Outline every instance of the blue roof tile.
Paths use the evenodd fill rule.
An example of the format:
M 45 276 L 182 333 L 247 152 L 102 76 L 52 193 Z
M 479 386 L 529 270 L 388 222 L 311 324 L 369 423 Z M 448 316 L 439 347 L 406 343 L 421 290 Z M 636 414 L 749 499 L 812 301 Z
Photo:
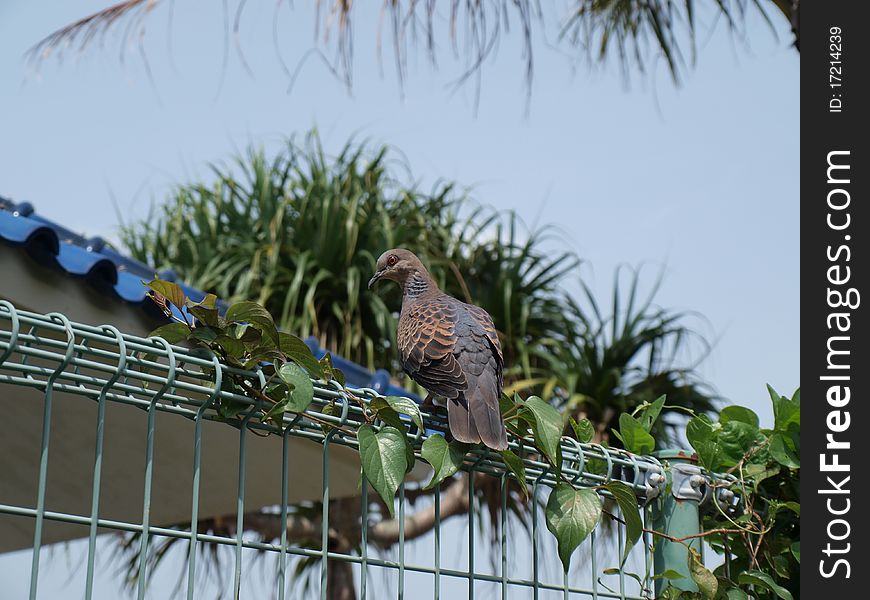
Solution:
M 163 315 L 152 301 L 148 300 L 142 280 L 153 278 L 156 269 L 117 252 L 101 237 L 86 238 L 36 214 L 33 205 L 27 202 L 16 203 L 0 195 L 0 241 L 12 246 L 21 248 L 40 264 L 86 281 L 102 293 L 113 293 L 128 304 L 138 306 L 155 319 Z M 420 397 L 390 383 L 390 374 L 381 368 L 373 374 L 364 367 L 334 354 L 332 363 L 345 373 L 348 383 L 356 387 L 370 387 L 382 394 L 408 396 L 420 403 Z M 157 273 L 160 278 L 177 283 L 189 298 L 198 303 L 206 292 L 185 285 L 171 269 Z M 306 342 L 317 357 L 321 358 L 327 352 L 319 346 L 315 338 L 309 338 Z M 223 313 L 229 305 L 220 299 L 217 306 Z

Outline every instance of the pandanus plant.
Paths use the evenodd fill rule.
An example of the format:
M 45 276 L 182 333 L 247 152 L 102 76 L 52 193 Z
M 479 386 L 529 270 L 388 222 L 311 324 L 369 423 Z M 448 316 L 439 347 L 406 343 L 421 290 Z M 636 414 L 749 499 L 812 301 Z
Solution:
M 598 441 L 620 444 L 607 436 L 617 417 L 667 392 L 669 400 L 659 420 L 666 431 L 682 406 L 700 413 L 714 410 L 713 397 L 694 372 L 695 363 L 680 364 L 692 340 L 705 342 L 690 329 L 687 314 L 654 306 L 656 285 L 646 297 L 639 296 L 640 274 L 616 280 L 609 312 L 602 310 L 588 287 L 582 286 L 582 299 L 574 299 L 564 286 L 578 275 L 579 257 L 550 228 L 528 230 L 514 212 L 500 212 L 473 202 L 466 189 L 449 182 L 438 182 L 426 193 L 413 183 L 407 169 L 388 148 L 349 143 L 335 156 L 327 156 L 315 131 L 302 140 L 292 139 L 270 159 L 263 150 L 251 150 L 228 166 L 214 166 L 211 182 L 182 184 L 144 222 L 124 224 L 120 236 L 132 255 L 158 269 L 172 268 L 181 280 L 231 302 L 250 300 L 265 306 L 279 328 L 300 337 L 315 335 L 326 349 L 371 367 L 386 367 L 401 379 L 395 352 L 395 334 L 400 298 L 394 285 L 374 293 L 365 288 L 379 254 L 388 247 L 408 247 L 424 260 L 444 291 L 484 307 L 495 319 L 506 360 L 505 387 L 510 392 L 539 395 L 574 417 L 587 417 L 596 427 Z M 329 512 L 346 516 L 333 529 L 331 544 L 345 552 L 360 551 L 360 502 L 356 499 Z M 290 509 L 292 543 L 319 545 L 318 505 L 300 505 Z M 467 476 L 460 473 L 442 483 L 441 520 L 468 513 Z M 479 474 L 475 486 L 480 518 L 491 521 L 490 533 L 496 536 L 500 502 L 498 484 Z M 367 540 L 382 551 L 397 544 L 395 520 L 375 502 L 370 513 L 382 517 L 371 526 Z M 329 596 L 333 599 L 354 598 L 353 577 L 347 562 L 330 566 Z M 245 526 L 265 540 L 276 540 L 282 528 L 275 513 L 257 511 L 245 516 Z M 520 525 L 526 525 L 532 506 L 517 486 L 509 491 L 509 509 Z M 199 530 L 234 534 L 234 516 L 200 522 Z M 418 528 L 413 513 L 406 524 L 406 540 L 429 531 Z M 154 548 L 154 558 L 160 559 L 174 542 L 169 538 Z M 408 490 L 406 497 L 413 502 L 432 494 L 432 490 Z M 130 576 L 135 577 L 136 557 L 130 557 Z M 304 575 L 305 560 L 296 567 Z

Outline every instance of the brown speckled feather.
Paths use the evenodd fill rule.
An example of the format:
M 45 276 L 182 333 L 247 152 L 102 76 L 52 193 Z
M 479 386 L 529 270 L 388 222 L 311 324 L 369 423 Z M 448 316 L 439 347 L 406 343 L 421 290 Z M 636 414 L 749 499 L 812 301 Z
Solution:
M 407 374 L 433 394 L 448 399 L 456 399 L 467 388 L 467 381 L 461 367 L 454 354 L 456 309 L 448 295 L 437 298 L 420 298 L 408 303 L 404 302 L 398 326 L 397 339 L 403 367 Z

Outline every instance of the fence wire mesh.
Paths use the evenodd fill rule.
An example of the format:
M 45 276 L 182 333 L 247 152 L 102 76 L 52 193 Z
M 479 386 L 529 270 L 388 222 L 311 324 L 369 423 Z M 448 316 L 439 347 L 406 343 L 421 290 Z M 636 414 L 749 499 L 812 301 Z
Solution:
M 529 445 L 513 440 L 510 448 L 523 458 L 530 499 L 522 519 L 516 509 L 518 484 L 497 455 L 477 448 L 467 455 L 457 487 L 442 486 L 429 495 L 419 493 L 427 477 L 421 460 L 400 487 L 392 520 L 359 474 L 356 436 L 349 434 L 362 423 L 360 411 L 337 382 L 315 382 L 315 399 L 304 415 L 286 416 L 282 428 L 252 419 L 260 404 L 223 386 L 228 375 L 263 381 L 263 372 L 236 370 L 201 350 L 172 346 L 161 339 L 125 335 L 112 326 L 95 327 L 72 322 L 60 313 L 42 315 L 23 311 L 2 300 L 0 318 L 0 408 L 32 422 L 33 455 L 0 458 L 21 467 L 0 476 L 0 531 L 26 531 L 29 543 L 10 543 L 16 548 L 32 547 L 29 592 L 31 600 L 38 597 L 46 545 L 86 536 L 83 594 L 94 598 L 98 554 L 110 551 L 97 537 L 112 532 L 126 536 L 132 597 L 151 597 L 150 585 L 156 565 L 155 555 L 170 539 L 186 544 L 177 597 L 200 598 L 206 549 L 227 549 L 232 554 L 224 597 L 245 597 L 244 577 L 261 556 L 274 558 L 273 581 L 266 584 L 270 597 L 369 598 L 606 598 L 637 599 L 653 597 L 653 541 L 647 532 L 619 569 L 626 534 L 617 519 L 609 519 L 580 546 L 570 572 L 564 575 L 540 510 L 557 478 Z M 642 504 L 645 528 L 653 527 L 648 502 L 665 491 L 665 470 L 658 459 L 565 438 L 562 442 L 563 476 L 579 487 L 597 487 L 615 479 L 630 484 Z M 87 455 L 88 477 L 76 477 L 79 502 L 71 502 L 73 492 L 53 494 L 52 477 L 72 479 L 75 469 L 63 470 L 73 454 Z M 444 415 L 436 410 L 424 412 L 425 431 L 410 425 L 408 435 L 417 457 L 428 434 L 447 431 Z M 217 400 L 234 400 L 248 407 L 237 416 L 225 418 L 215 408 Z M 293 527 L 314 523 L 319 539 L 300 540 Z M 19 485 L 11 474 L 26 470 L 32 474 L 31 485 Z M 354 394 L 368 401 L 378 396 L 372 389 L 353 389 Z M 262 529 L 264 514 L 275 530 L 268 536 L 251 534 Z M 350 542 L 336 543 L 336 530 L 352 530 Z M 113 433 L 121 413 L 128 415 L 121 435 Z M 336 593 L 341 573 L 350 595 Z M 458 506 L 467 519 L 448 521 Z M 332 415 L 322 410 L 328 403 L 341 408 Z M 87 418 L 91 427 L 64 425 Z M 228 527 L 215 527 L 215 518 L 232 521 Z M 159 449 L 166 444 L 173 449 L 169 459 Z M 608 512 L 620 516 L 614 502 Z M 223 467 L 212 468 L 215 455 Z M 209 437 L 216 427 L 222 438 Z M 186 492 L 167 495 L 166 488 Z M 64 498 L 77 507 L 62 506 Z

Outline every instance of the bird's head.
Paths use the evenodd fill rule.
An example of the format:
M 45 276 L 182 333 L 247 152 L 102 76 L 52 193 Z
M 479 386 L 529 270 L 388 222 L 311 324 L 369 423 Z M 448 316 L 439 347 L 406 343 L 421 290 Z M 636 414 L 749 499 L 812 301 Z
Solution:
M 429 273 L 417 256 L 408 250 L 400 248 L 385 251 L 379 258 L 376 265 L 376 269 L 374 274 L 367 284 L 370 289 L 374 283 L 381 279 L 387 279 L 395 281 L 403 286 L 416 273 L 420 273 L 429 279 Z

